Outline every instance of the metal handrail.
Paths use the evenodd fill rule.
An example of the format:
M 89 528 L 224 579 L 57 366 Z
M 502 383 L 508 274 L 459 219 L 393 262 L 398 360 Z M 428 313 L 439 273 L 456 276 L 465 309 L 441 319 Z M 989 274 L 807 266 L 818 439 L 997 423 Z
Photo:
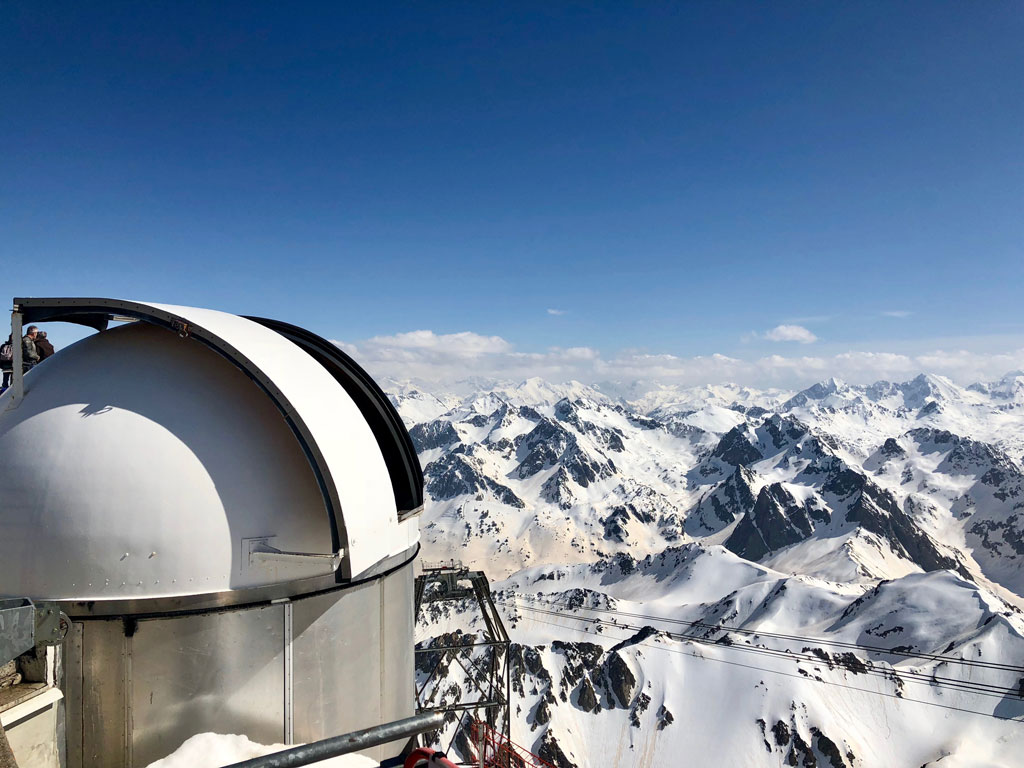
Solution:
M 434 561 L 422 561 L 421 564 L 423 570 L 465 570 L 466 568 L 462 562 L 454 559 L 448 559 L 450 560 Z
M 291 748 L 230 765 L 224 768 L 296 768 L 401 739 L 406 739 L 424 732 L 438 729 L 443 725 L 444 713 L 436 712 L 419 715 Z

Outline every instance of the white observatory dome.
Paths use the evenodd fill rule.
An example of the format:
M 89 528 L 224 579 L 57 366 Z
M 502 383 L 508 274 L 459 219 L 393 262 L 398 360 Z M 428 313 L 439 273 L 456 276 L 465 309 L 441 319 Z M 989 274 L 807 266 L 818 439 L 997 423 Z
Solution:
M 199 732 L 240 733 L 259 743 L 307 743 L 414 715 L 415 560 L 418 553 L 418 513 L 423 505 L 423 475 L 410 436 L 394 406 L 366 372 L 335 345 L 311 332 L 273 319 L 243 317 L 209 310 L 102 298 L 14 298 L 11 326 L 16 338 L 27 324 L 71 321 L 100 331 L 53 355 L 24 374 L 16 364 L 11 387 L 0 396 L 0 597 L 31 598 L 61 620 L 62 642 L 47 653 L 47 681 L 62 669 L 50 723 L 63 765 L 140 768 L 157 761 Z M 392 742 L 369 750 L 378 760 L 397 754 L 405 744 Z M 43 720 L 24 719 L 16 726 L 37 739 Z
M 4 594 L 56 600 L 101 601 L 204 594 L 258 587 L 342 571 L 350 579 L 416 544 L 416 520 L 400 521 L 389 467 L 371 427 L 353 399 L 324 365 L 279 332 L 251 320 L 209 311 L 136 304 L 188 320 L 181 335 L 151 322 L 136 322 L 92 335 L 43 362 L 24 377 L 24 399 L 15 403 L 7 392 L 0 400 L 0 580 Z M 297 439 L 295 423 L 300 421 L 308 440 Z M 217 333 L 197 334 L 199 324 Z M 229 342 L 217 349 L 208 338 Z

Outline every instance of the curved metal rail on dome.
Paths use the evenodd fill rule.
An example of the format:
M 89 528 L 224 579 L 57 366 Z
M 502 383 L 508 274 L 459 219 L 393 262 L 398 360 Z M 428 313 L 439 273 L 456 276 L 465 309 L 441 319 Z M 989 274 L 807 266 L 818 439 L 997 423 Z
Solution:
M 423 474 L 414 446 L 401 418 L 391 401 L 364 369 L 333 343 L 303 328 L 281 321 L 255 316 L 243 317 L 277 332 L 307 352 L 332 374 L 353 400 L 368 423 L 382 451 L 391 478 L 400 520 L 419 512 L 423 505 Z
M 22 327 L 27 324 L 58 321 L 79 324 L 104 332 L 113 320 L 134 320 L 146 322 L 201 342 L 237 367 L 269 396 L 293 432 L 309 462 L 323 497 L 329 520 L 334 551 L 344 550 L 346 537 L 344 519 L 331 491 L 329 467 L 303 418 L 278 386 L 256 363 L 219 335 L 161 306 L 119 299 L 62 297 L 58 298 L 15 298 L 12 314 L 12 333 L 20 336 Z M 352 398 L 378 442 L 391 479 L 400 521 L 419 512 L 423 502 L 423 475 L 410 438 L 392 404 L 362 368 L 328 341 L 299 327 L 277 321 L 255 317 L 245 319 L 284 337 L 319 362 Z M 12 405 L 16 406 L 23 386 L 20 359 L 21 345 L 15 344 L 15 357 Z

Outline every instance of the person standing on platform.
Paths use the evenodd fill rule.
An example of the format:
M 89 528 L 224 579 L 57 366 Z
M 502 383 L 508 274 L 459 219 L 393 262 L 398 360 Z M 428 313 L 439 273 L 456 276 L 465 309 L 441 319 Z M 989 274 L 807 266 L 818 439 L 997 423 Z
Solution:
M 54 354 L 55 350 L 51 342 L 48 341 L 46 331 L 38 331 L 35 343 L 39 357 L 39 362 L 43 361 Z
M 40 359 L 38 350 L 36 346 L 35 340 L 38 334 L 37 326 L 31 325 L 26 329 L 26 333 L 22 340 L 23 358 L 23 371 L 27 371 L 39 362 Z
M 0 345 L 0 371 L 2 371 L 2 385 L 0 385 L 0 391 L 7 389 L 10 386 L 13 372 L 13 347 L 12 338 L 9 334 L 8 340 Z

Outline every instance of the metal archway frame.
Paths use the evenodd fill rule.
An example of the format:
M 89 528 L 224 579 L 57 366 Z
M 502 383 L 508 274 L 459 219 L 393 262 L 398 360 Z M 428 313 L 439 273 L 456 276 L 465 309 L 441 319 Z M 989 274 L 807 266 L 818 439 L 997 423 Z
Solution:
M 394 527 L 422 506 L 422 475 L 409 438 L 391 404 L 363 370 L 339 351 L 337 357 L 330 353 L 328 341 L 296 327 L 274 321 L 251 319 L 208 310 L 105 298 L 15 298 L 12 316 L 12 336 L 20 337 L 23 324 L 59 321 L 77 323 L 103 332 L 114 319 L 136 320 L 152 324 L 202 343 L 238 368 L 271 399 L 297 439 L 318 483 L 329 520 L 333 551 L 346 551 L 338 575 L 339 580 L 354 578 L 375 563 L 367 539 L 374 535 L 366 521 L 359 535 L 367 554 L 358 554 L 355 537 L 344 519 L 339 489 L 310 419 L 310 403 L 301 408 L 294 398 L 307 399 L 293 376 L 288 393 L 278 384 L 289 372 L 287 356 L 294 367 L 309 367 L 309 357 L 321 365 L 352 399 L 378 442 L 395 494 L 396 518 L 388 524 Z M 16 343 L 10 407 L 17 407 L 23 395 L 21 345 Z

